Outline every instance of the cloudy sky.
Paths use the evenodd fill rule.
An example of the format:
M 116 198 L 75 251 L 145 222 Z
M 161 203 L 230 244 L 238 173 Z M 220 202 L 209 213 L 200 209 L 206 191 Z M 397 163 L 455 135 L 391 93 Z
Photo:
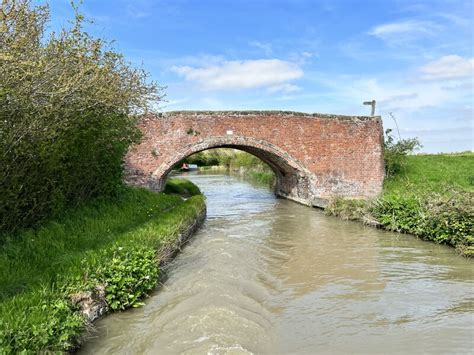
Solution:
M 382 115 L 385 128 L 395 128 L 391 113 L 398 122 L 402 138 L 420 137 L 424 152 L 447 152 L 473 150 L 473 64 L 473 6 L 471 0 L 370 0 L 83 0 L 82 11 L 96 23 L 88 29 L 96 35 L 115 40 L 115 45 L 132 63 L 143 66 L 160 85 L 166 86 L 166 101 L 160 106 L 162 111 L 188 109 L 219 110 L 238 109 L 267 109 L 346 114 L 368 114 L 370 109 L 361 102 L 377 99 L 377 114 Z M 50 0 L 52 15 L 52 29 L 65 24 L 72 11 L 67 0 Z

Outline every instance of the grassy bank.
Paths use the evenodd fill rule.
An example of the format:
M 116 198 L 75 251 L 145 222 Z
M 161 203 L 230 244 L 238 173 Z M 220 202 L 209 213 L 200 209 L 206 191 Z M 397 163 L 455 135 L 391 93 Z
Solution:
M 103 302 L 102 311 L 109 312 L 139 305 L 142 298 L 157 285 L 160 275 L 160 260 L 177 247 L 181 233 L 205 210 L 204 197 L 198 194 L 184 201 L 180 196 L 153 193 L 142 189 L 126 188 L 117 200 L 96 201 L 66 213 L 60 218 L 34 230 L 25 230 L 14 235 L 3 235 L 0 254 L 0 353 L 18 352 L 23 350 L 40 351 L 66 351 L 75 348 L 80 335 L 87 328 L 87 319 L 81 311 L 81 302 L 88 298 L 100 298 Z M 180 185 L 187 185 L 186 189 L 196 191 L 189 182 Z
M 394 231 L 413 234 L 423 239 L 453 246 L 463 255 L 474 258 L 474 153 L 460 153 L 456 154 L 422 155 L 408 156 L 403 170 L 398 174 L 385 180 L 382 197 L 369 201 L 341 199 L 334 199 L 326 209 L 326 213 L 346 219 L 359 221 Z
M 254 180 L 264 184 L 271 184 L 274 182 L 275 176 L 273 172 L 268 165 L 261 160 L 255 156 L 245 152 L 237 152 L 229 162 L 230 169 L 237 170 L 242 174 Z
M 164 193 L 169 194 L 176 194 L 185 197 L 189 197 L 201 194 L 199 187 L 195 185 L 188 180 L 180 178 L 169 178 L 165 187 Z
M 250 170 L 244 174 L 248 175 L 248 176 L 252 179 L 259 182 L 263 184 L 271 184 L 274 182 L 275 176 L 273 172 L 271 171 L 256 171 Z
M 468 191 L 474 192 L 474 153 L 465 152 L 467 153 L 445 154 L 424 154 L 407 156 L 404 168 L 401 173 L 389 178 L 384 181 L 384 193 L 407 192 L 408 188 L 418 191 L 443 191 L 448 186 Z

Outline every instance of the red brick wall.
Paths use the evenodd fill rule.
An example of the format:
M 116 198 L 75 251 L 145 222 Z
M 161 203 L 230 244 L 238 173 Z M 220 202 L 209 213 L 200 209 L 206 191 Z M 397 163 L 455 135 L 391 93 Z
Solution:
M 277 174 L 279 182 L 276 193 L 309 204 L 315 199 L 338 195 L 358 197 L 369 197 L 380 193 L 384 176 L 383 155 L 383 129 L 380 117 L 360 117 L 297 113 L 291 112 L 184 112 L 168 112 L 159 116 L 148 116 L 141 121 L 140 127 L 144 134 L 142 142 L 131 150 L 127 157 L 126 164 L 129 182 L 140 185 L 146 185 L 160 190 L 169 170 L 177 161 L 197 151 L 218 146 L 229 146 L 248 151 L 258 156 L 270 164 Z

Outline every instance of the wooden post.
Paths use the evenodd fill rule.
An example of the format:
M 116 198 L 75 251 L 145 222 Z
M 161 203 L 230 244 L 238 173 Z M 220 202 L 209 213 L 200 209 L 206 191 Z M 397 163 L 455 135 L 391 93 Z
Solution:
M 362 103 L 365 105 L 371 105 L 371 116 L 374 116 L 375 114 L 375 112 L 376 100 L 371 100 L 373 101 L 366 101 Z

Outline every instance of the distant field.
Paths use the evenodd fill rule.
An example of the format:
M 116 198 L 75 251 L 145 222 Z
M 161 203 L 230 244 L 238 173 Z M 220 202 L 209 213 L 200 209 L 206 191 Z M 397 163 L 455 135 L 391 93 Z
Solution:
M 406 165 L 404 171 L 394 177 L 386 179 L 384 185 L 384 193 L 401 192 L 405 194 L 411 190 L 416 191 L 425 190 L 436 191 L 441 190 L 445 184 L 458 187 L 468 191 L 474 192 L 474 153 L 470 152 L 465 153 L 445 154 L 424 154 L 408 156 Z

